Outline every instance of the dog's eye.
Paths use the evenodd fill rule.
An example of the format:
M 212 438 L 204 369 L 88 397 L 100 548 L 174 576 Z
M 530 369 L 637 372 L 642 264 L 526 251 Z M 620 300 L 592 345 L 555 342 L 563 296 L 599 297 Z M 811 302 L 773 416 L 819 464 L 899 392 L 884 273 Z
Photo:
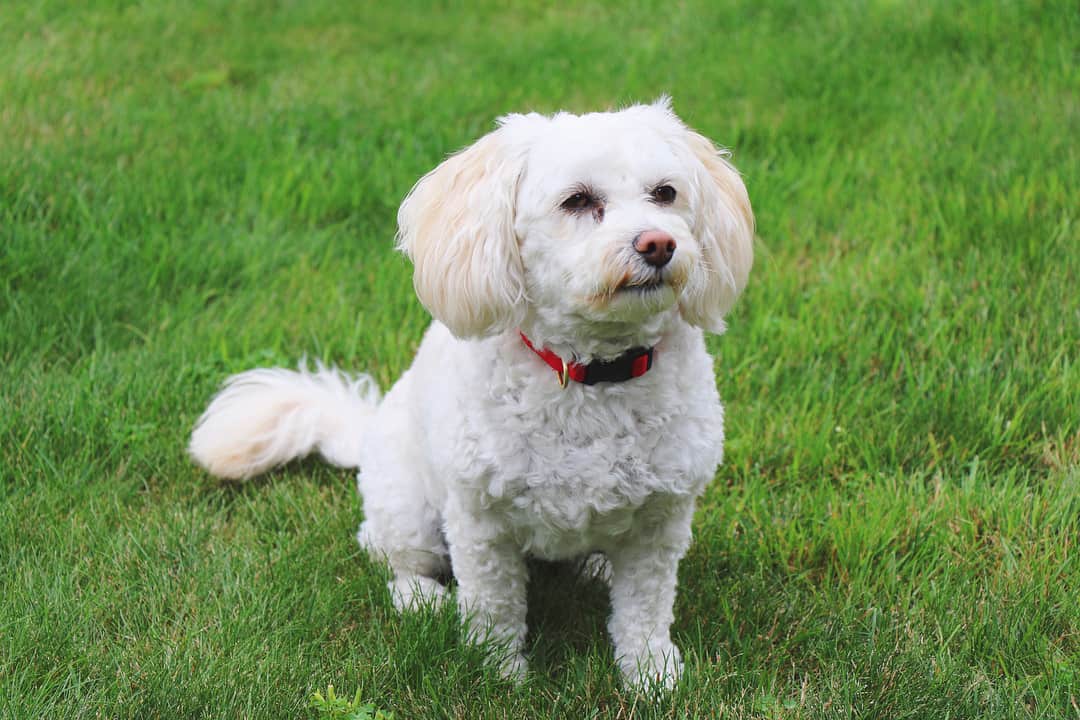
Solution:
M 675 189 L 669 185 L 661 185 L 652 190 L 651 195 L 653 201 L 659 204 L 666 205 L 673 203 L 677 194 Z
M 573 211 L 583 210 L 591 208 L 597 205 L 597 199 L 588 192 L 580 191 L 568 197 L 561 205 L 564 210 Z

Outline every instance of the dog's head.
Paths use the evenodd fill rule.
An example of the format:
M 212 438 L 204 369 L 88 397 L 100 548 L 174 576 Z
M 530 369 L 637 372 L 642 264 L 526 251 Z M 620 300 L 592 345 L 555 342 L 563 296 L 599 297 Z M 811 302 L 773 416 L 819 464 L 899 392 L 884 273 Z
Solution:
M 685 126 L 664 101 L 611 113 L 505 116 L 497 129 L 445 161 L 418 182 L 400 207 L 398 246 L 413 260 L 415 290 L 429 311 L 459 337 L 481 336 L 519 327 L 532 311 L 556 317 L 563 323 L 605 328 L 644 322 L 677 307 L 685 321 L 711 331 L 723 331 L 723 317 L 745 285 L 752 262 L 753 219 L 748 196 L 739 175 L 709 140 Z

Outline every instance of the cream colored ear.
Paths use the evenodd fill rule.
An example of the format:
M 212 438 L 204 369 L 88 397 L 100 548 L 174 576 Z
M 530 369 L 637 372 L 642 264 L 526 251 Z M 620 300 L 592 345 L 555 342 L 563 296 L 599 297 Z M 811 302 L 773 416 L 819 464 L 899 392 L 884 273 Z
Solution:
M 727 160 L 728 153 L 717 149 L 709 139 L 687 128 L 685 141 L 703 168 L 696 183 L 698 192 L 696 205 L 695 232 L 702 247 L 703 267 L 687 288 L 680 305 L 683 316 L 688 322 L 714 332 L 724 332 L 723 318 L 744 288 L 753 262 L 754 219 L 747 191 L 737 171 Z
M 457 337 L 477 337 L 518 325 L 524 310 L 524 275 L 514 228 L 514 208 L 518 181 L 524 170 L 524 147 L 518 142 L 511 146 L 508 119 L 503 119 L 501 127 L 443 162 L 417 182 L 399 208 L 397 246 L 414 262 L 414 287 L 423 305 Z

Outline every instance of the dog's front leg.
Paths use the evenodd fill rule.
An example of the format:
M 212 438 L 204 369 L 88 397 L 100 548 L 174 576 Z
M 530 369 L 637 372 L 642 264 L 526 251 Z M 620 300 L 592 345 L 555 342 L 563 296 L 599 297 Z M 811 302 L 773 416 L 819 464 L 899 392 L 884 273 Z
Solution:
M 457 594 L 460 613 L 466 625 L 466 638 L 473 642 L 491 642 L 493 650 L 500 653 L 499 666 L 504 676 L 522 680 L 527 669 L 527 663 L 522 653 L 526 637 L 527 569 L 522 551 L 511 539 L 506 529 L 495 523 L 489 514 L 468 512 L 459 506 L 446 513 L 446 532 L 454 574 L 458 584 Z
M 611 566 L 611 591 L 612 613 L 608 628 L 615 646 L 615 654 L 621 671 L 627 682 L 635 686 L 659 685 L 665 688 L 673 687 L 681 674 L 683 666 L 679 649 L 672 642 L 670 635 L 676 589 L 678 564 L 689 545 L 693 503 L 689 498 L 665 501 L 643 510 L 647 515 L 632 536 L 607 550 Z

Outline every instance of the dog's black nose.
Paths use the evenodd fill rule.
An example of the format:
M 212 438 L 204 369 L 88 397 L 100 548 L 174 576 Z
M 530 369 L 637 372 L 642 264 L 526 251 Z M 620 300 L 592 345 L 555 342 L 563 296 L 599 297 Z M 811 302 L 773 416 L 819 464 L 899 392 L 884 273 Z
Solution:
M 676 242 L 670 234 L 657 230 L 649 230 L 639 234 L 634 240 L 633 244 L 635 251 L 639 253 L 648 264 L 657 268 L 663 267 L 671 260 L 676 248 Z

